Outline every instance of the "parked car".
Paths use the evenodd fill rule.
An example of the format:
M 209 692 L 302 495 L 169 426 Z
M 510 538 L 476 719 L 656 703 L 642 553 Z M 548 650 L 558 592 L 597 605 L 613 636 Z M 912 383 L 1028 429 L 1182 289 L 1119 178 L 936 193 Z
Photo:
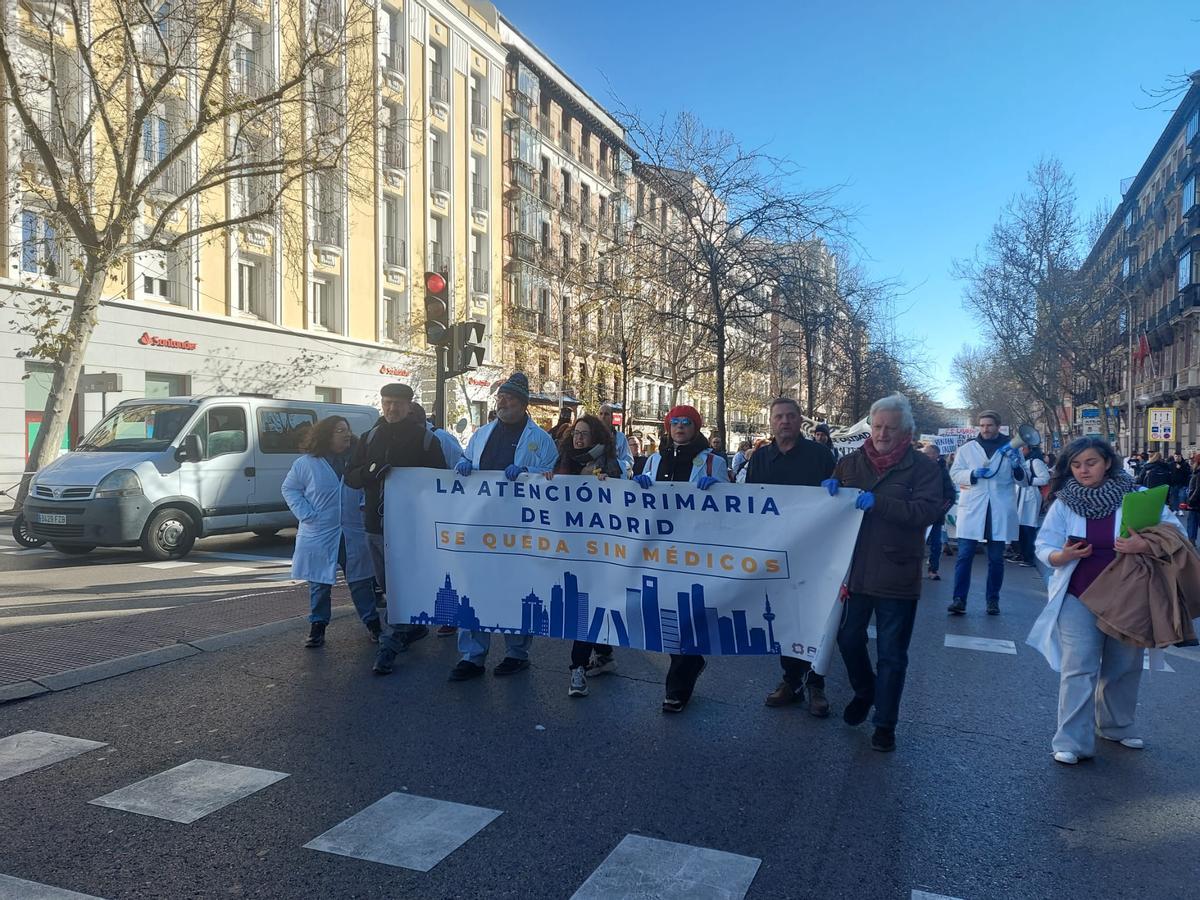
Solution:
M 372 427 L 379 412 L 370 406 L 235 396 L 205 396 L 133 400 L 120 403 L 73 450 L 41 469 L 32 482 L 23 509 L 30 537 L 45 540 L 62 553 L 81 554 L 100 546 L 141 546 L 146 556 L 160 561 L 186 556 L 199 536 L 245 532 L 266 535 L 297 524 L 281 495 L 282 482 L 300 450 L 304 435 L 318 420 L 333 414 L 344 415 L 357 435 Z

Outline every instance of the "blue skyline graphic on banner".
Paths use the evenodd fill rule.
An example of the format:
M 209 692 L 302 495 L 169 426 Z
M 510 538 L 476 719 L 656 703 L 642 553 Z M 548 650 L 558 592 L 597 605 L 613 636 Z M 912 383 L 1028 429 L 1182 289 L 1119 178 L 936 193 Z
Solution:
M 751 626 L 752 616 L 745 610 L 732 610 L 730 615 L 718 615 L 718 610 L 705 604 L 704 585 L 692 582 L 689 591 L 677 591 L 674 604 L 659 596 L 659 577 L 642 575 L 640 588 L 627 588 L 623 609 L 598 606 L 591 610 L 589 593 L 580 590 L 578 579 L 571 571 L 563 571 L 561 583 L 552 585 L 548 605 L 533 589 L 521 599 L 521 621 L 519 625 L 488 624 L 481 622 L 467 595 L 460 595 L 447 572 L 443 586 L 436 591 L 432 617 L 426 610 L 410 618 L 411 624 L 450 625 L 477 631 L 526 634 L 613 644 L 669 653 L 739 655 L 778 655 L 781 651 L 772 627 L 776 616 L 766 595 L 761 616 L 767 627 Z

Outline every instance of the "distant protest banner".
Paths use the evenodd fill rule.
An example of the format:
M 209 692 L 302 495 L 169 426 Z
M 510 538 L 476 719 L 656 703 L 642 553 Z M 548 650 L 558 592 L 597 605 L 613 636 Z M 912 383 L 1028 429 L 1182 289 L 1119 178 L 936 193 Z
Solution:
M 863 514 L 853 508 L 856 490 L 830 497 L 822 488 L 720 484 L 705 493 L 688 484 L 660 483 L 646 491 L 629 481 L 566 476 L 524 476 L 510 483 L 498 472 L 476 472 L 466 477 L 424 469 L 392 470 L 385 485 L 385 534 L 389 621 L 584 640 L 659 652 L 722 655 L 786 655 L 808 659 L 822 668 L 829 655 L 840 610 L 839 596 Z

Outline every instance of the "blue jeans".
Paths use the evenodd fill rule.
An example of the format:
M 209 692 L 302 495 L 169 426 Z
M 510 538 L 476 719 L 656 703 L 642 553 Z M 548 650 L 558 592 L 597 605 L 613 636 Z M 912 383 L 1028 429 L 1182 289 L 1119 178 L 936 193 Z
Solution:
M 347 583 L 355 607 L 363 623 L 369 625 L 371 621 L 378 621 L 378 615 L 375 605 L 374 578 L 369 578 Z M 310 582 L 310 613 L 308 619 L 310 623 L 328 624 L 331 617 L 331 599 L 332 585 Z M 344 575 L 346 571 L 346 551 L 344 538 L 339 545 L 338 564 Z
M 837 638 L 838 644 L 855 697 L 873 701 L 875 709 L 873 724 L 879 727 L 895 728 L 898 718 L 898 710 L 908 663 L 908 650 L 915 620 L 918 598 L 898 599 L 877 597 L 852 592 L 848 597 Z M 873 614 L 876 622 L 877 671 L 872 669 L 867 642 L 867 629 Z
M 953 598 L 966 602 L 970 588 L 972 568 L 978 541 L 959 537 L 957 541 L 957 554 Z M 1005 545 L 1003 541 L 993 540 L 987 542 L 988 572 L 986 590 L 986 598 L 989 603 L 998 601 L 1004 575 L 1004 555 Z
M 1036 560 L 1035 550 L 1036 536 L 1038 530 L 1036 526 L 1031 526 L 1021 525 L 1019 528 L 1019 544 L 1022 560 L 1031 565 L 1036 565 Z
M 457 644 L 463 660 L 482 666 L 486 658 L 491 642 L 492 632 L 471 631 L 460 628 L 458 632 Z M 533 635 L 505 633 L 503 636 L 505 644 L 505 656 L 520 660 L 528 660 L 530 647 L 533 639 Z
M 1188 513 L 1186 529 L 1188 536 L 1192 543 L 1196 545 L 1198 530 L 1200 526 L 1200 510 L 1195 510 Z
M 931 573 L 938 573 L 943 544 L 943 524 L 937 523 L 931 527 L 926 543 L 929 547 L 929 555 L 928 568 Z

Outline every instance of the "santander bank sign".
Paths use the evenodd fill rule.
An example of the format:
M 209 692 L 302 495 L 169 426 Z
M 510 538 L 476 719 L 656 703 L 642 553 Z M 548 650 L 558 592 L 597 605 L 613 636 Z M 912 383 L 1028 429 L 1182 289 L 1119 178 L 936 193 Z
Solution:
M 197 344 L 193 341 L 164 337 L 153 335 L 148 332 L 143 332 L 137 343 L 144 346 L 159 348 L 193 351 L 197 348 Z

